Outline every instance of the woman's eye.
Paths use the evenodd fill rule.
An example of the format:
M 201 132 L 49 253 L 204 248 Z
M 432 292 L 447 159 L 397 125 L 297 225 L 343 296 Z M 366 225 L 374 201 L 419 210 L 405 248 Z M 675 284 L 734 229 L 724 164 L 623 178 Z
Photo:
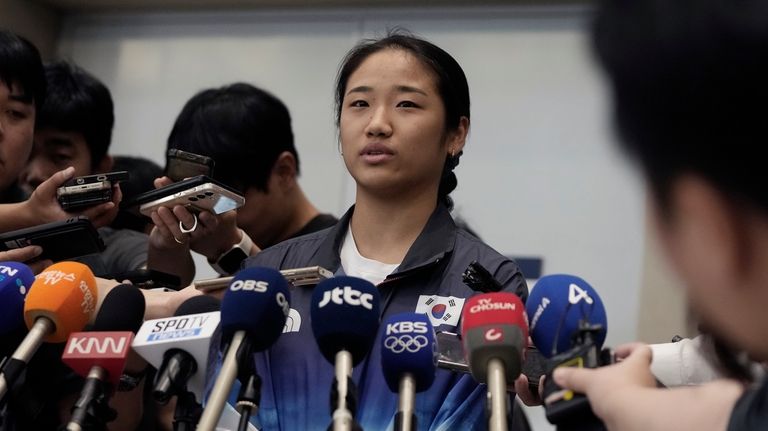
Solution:
M 402 101 L 397 104 L 397 107 L 406 108 L 415 108 L 419 106 L 415 103 L 411 101 Z
M 352 107 L 364 107 L 368 106 L 368 103 L 366 101 L 362 100 L 356 100 L 350 103 L 351 108 Z
M 8 110 L 7 112 L 10 117 L 17 120 L 22 120 L 26 118 L 27 114 L 24 112 L 17 110 Z

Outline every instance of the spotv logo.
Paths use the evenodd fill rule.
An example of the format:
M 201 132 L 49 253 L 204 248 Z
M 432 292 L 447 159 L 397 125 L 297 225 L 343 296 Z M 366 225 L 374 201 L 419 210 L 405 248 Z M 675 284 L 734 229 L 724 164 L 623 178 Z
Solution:
M 322 299 L 318 305 L 318 308 L 323 308 L 330 302 L 340 305 L 347 304 L 353 306 L 359 306 L 361 305 L 368 310 L 372 310 L 372 303 L 373 295 L 369 293 L 364 293 L 349 286 L 342 287 L 336 287 L 331 290 L 325 291 Z

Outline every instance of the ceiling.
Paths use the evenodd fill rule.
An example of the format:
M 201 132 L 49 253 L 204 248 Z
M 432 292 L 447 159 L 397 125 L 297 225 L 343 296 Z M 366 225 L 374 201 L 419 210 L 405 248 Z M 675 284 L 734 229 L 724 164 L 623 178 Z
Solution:
M 291 8 L 318 7 L 391 7 L 416 6 L 420 7 L 439 6 L 515 5 L 526 5 L 533 6 L 567 4 L 580 4 L 591 3 L 587 0 L 482 0 L 476 1 L 458 0 L 308 0 L 33 0 L 38 3 L 45 4 L 66 12 L 113 11 L 143 11 L 166 10 L 225 9 Z

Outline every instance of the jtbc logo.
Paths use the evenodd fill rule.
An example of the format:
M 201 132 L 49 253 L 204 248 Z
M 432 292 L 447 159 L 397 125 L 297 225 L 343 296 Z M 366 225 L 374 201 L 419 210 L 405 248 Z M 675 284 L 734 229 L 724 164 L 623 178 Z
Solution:
M 324 292 L 323 297 L 318 306 L 319 308 L 323 308 L 331 301 L 338 305 L 342 305 L 346 303 L 353 306 L 357 306 L 361 305 L 370 311 L 372 308 L 371 300 L 373 299 L 373 295 L 369 293 L 363 293 L 360 291 L 353 289 L 349 286 L 342 287 L 336 287 L 329 291 Z
M 250 280 L 235 280 L 230 286 L 230 290 L 233 291 L 243 290 L 244 291 L 252 291 L 261 293 L 266 292 L 269 286 L 268 282 L 264 281 Z
M 428 327 L 426 322 L 400 321 L 402 322 L 388 323 L 386 329 L 386 335 L 398 334 L 403 333 L 413 333 L 424 334 L 428 332 Z

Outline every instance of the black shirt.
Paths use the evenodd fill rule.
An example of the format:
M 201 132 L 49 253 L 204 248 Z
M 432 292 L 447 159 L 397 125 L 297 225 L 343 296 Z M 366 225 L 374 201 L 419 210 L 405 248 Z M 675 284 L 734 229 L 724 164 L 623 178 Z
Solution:
M 737 431 L 768 430 L 768 378 L 763 378 L 759 385 L 745 392 L 737 402 L 732 412 L 728 427 L 728 431 Z

